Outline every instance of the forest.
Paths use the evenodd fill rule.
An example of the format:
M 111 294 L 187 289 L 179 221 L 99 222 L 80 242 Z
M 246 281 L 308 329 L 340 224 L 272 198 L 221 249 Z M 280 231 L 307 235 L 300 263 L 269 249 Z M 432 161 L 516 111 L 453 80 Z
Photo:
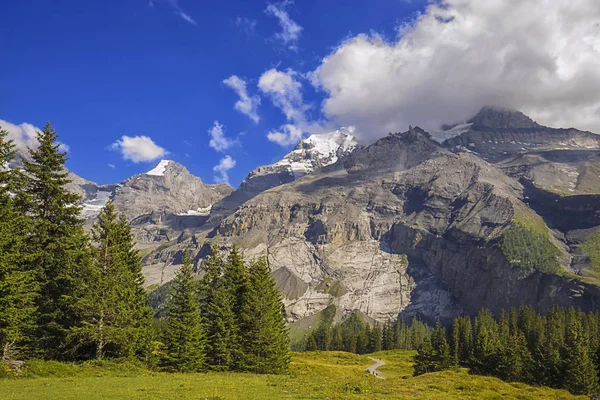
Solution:
M 8 168 L 18 155 L 6 131 L 0 130 L 0 343 L 2 361 L 0 368 L 17 374 L 27 359 L 67 361 L 120 358 L 139 359 L 155 370 L 184 372 L 237 370 L 258 373 L 280 373 L 286 371 L 289 363 L 288 334 L 281 297 L 264 257 L 247 265 L 235 246 L 225 259 L 215 250 L 205 262 L 194 267 L 185 253 L 184 265 L 176 276 L 164 318 L 155 320 L 144 284 L 140 260 L 128 222 L 123 215 L 118 215 L 110 202 L 104 207 L 89 234 L 84 229 L 84 221 L 80 217 L 80 197 L 67 191 L 66 153 L 60 151 L 56 133 L 49 124 L 37 134 L 38 144 L 22 162 L 23 168 Z

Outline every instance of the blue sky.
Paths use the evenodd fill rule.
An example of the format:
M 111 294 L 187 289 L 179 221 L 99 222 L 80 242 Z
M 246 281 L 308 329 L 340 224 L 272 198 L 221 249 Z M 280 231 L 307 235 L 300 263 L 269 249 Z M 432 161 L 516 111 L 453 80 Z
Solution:
M 206 182 L 215 182 L 214 169 L 227 155 L 236 165 L 227 171 L 230 183 L 235 187 L 256 166 L 273 162 L 289 151 L 293 145 L 269 140 L 266 136 L 288 122 L 304 124 L 307 131 L 315 120 L 320 127 L 336 125 L 336 121 L 325 121 L 320 107 L 325 94 L 311 85 L 305 74 L 315 70 L 343 41 L 361 33 L 376 32 L 391 40 L 395 38 L 398 25 L 415 17 L 426 5 L 425 1 L 379 0 L 301 0 L 283 3 L 258 1 L 134 0 L 82 1 L 78 0 L 24 0 L 3 2 L 0 35 L 2 58 L 0 65 L 0 119 L 15 124 L 28 123 L 41 128 L 49 120 L 70 149 L 68 167 L 83 177 L 101 183 L 117 182 L 133 174 L 149 170 L 156 162 L 151 148 L 145 156 L 124 158 L 122 143 L 128 137 L 144 136 L 170 154 L 157 157 L 177 160 Z M 279 72 L 274 78 L 289 78 L 300 85 L 301 102 L 291 97 L 292 107 L 302 108 L 301 117 L 285 115 L 285 102 L 291 98 L 278 99 L 276 85 L 261 91 L 258 86 L 260 77 L 270 70 Z M 234 75 L 244 81 L 252 110 L 244 114 L 234 108 L 239 95 L 223 81 Z M 222 125 L 222 141 L 211 146 L 209 132 L 216 120 Z

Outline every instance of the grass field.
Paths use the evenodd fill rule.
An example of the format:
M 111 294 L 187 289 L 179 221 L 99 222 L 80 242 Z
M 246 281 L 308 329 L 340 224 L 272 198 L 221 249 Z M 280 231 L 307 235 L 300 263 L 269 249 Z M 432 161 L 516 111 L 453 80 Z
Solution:
M 535 387 L 517 383 L 511 384 L 496 379 L 469 375 L 465 370 L 440 372 L 412 378 L 412 351 L 379 352 L 372 356 L 384 360 L 387 364 L 379 369 L 382 379 L 378 379 L 364 371 L 367 366 L 373 363 L 368 357 L 339 352 L 319 353 L 293 353 L 290 374 L 281 376 L 269 376 L 235 373 L 178 374 L 153 373 L 135 365 L 113 363 L 74 365 L 33 362 L 22 378 L 0 380 L 0 399 L 195 399 L 413 399 L 568 399 L 577 398 L 564 391 Z

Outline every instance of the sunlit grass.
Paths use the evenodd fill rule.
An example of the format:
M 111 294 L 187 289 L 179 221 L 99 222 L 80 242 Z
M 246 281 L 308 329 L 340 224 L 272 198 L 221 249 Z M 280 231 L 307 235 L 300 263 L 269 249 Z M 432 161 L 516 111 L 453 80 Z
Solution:
M 138 364 L 126 363 L 88 363 L 81 365 L 71 365 L 38 362 L 32 363 L 26 377 L 0 380 L 0 399 L 244 399 L 410 399 L 416 397 L 422 399 L 566 399 L 577 398 L 564 391 L 535 387 L 517 383 L 507 383 L 495 378 L 469 375 L 465 369 L 428 374 L 418 377 L 412 377 L 412 358 L 414 352 L 402 351 L 379 352 L 371 356 L 385 360 L 387 364 L 380 368 L 380 375 L 386 379 L 377 379 L 364 371 L 372 362 L 369 357 L 340 352 L 293 353 L 290 374 L 277 376 L 235 373 L 172 374 L 150 372 Z

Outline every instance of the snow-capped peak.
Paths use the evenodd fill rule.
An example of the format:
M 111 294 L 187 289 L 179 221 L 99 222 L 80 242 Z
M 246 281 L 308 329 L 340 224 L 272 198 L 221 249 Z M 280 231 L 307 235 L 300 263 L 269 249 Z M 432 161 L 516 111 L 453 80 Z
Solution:
M 293 174 L 296 179 L 303 175 L 312 172 L 317 168 L 327 166 L 335 163 L 340 156 L 347 154 L 353 151 L 357 144 L 355 137 L 353 136 L 354 128 L 341 128 L 332 132 L 320 134 L 313 134 L 298 144 L 295 149 L 282 158 L 279 162 L 273 164 L 273 167 L 287 167 Z
M 171 161 L 169 160 L 161 160 L 154 168 L 146 173 L 147 175 L 158 176 L 164 176 L 167 167 Z

